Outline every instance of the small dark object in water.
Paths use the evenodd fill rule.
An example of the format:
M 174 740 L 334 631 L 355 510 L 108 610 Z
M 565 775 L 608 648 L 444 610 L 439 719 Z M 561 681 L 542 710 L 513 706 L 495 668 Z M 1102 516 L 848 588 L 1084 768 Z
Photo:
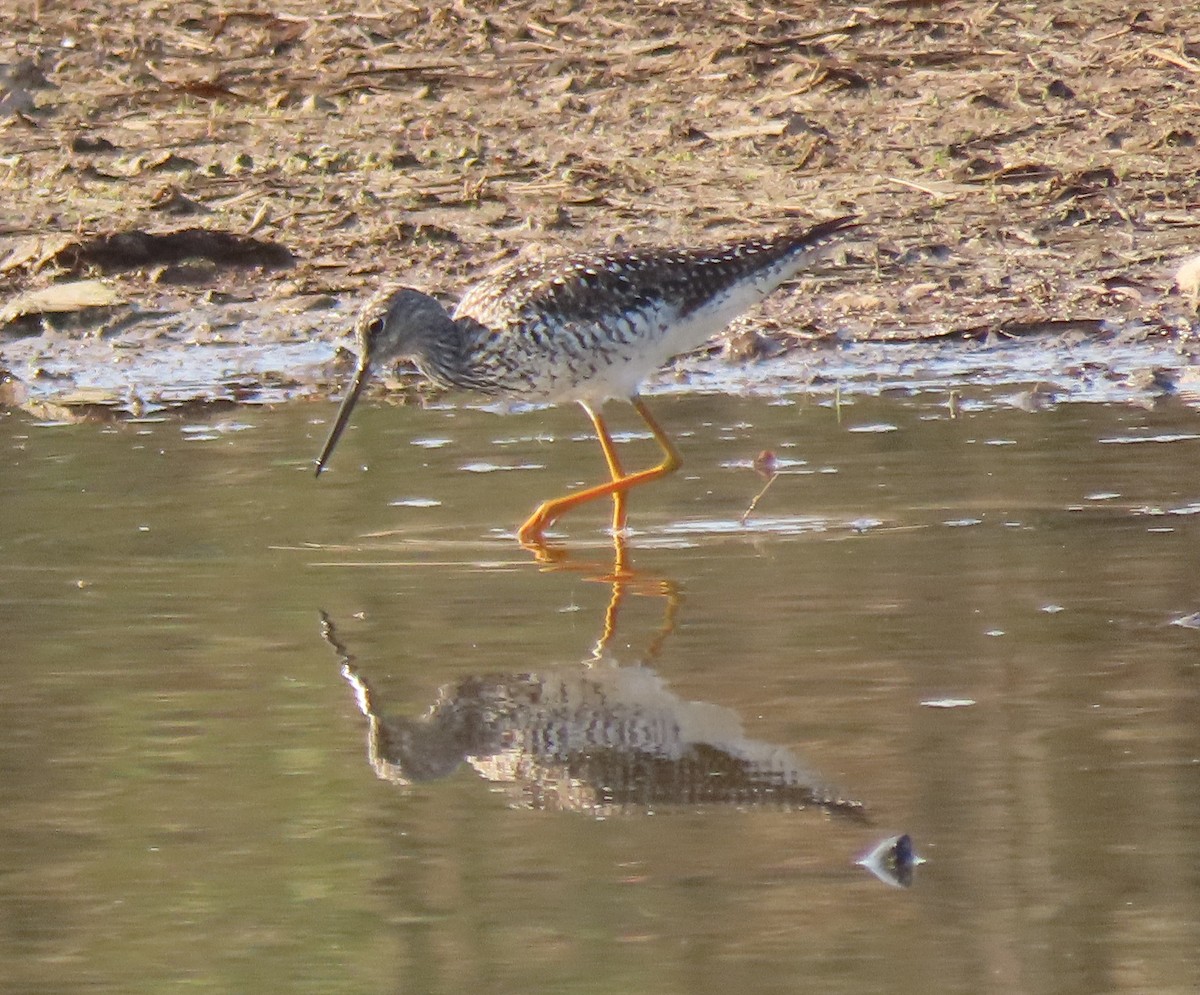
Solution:
M 906 833 L 901 835 L 887 838 L 878 844 L 867 854 L 855 862 L 868 870 L 880 880 L 893 887 L 904 888 L 911 886 L 915 866 L 925 862 L 924 858 L 917 855 L 910 835 Z

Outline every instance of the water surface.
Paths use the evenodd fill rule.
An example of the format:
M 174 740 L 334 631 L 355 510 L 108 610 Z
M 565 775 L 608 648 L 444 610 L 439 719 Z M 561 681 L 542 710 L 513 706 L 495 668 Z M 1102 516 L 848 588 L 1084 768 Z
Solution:
M 1075 403 L 1027 411 L 1010 388 L 965 393 L 890 390 L 880 397 L 669 395 L 652 402 L 686 455 L 682 473 L 631 498 L 630 574 L 615 582 L 604 506 L 571 514 L 556 527 L 566 558 L 538 564 L 511 536 L 536 501 L 604 475 L 584 418 L 571 408 L 500 414 L 450 402 L 425 408 L 365 404 L 320 482 L 310 472 L 332 405 L 239 410 L 221 420 L 58 425 L 0 416 L 0 620 L 5 630 L 0 679 L 0 991 L 593 992 L 1192 992 L 1200 989 L 1200 710 L 1199 417 L 1179 400 L 1141 406 Z M 881 838 L 908 832 L 925 859 L 907 888 L 890 887 L 854 863 Z M 630 413 L 613 408 L 632 466 L 655 455 Z M 769 449 L 781 471 L 741 522 L 765 482 L 751 464 Z M 749 770 L 768 773 L 736 792 L 729 787 Z

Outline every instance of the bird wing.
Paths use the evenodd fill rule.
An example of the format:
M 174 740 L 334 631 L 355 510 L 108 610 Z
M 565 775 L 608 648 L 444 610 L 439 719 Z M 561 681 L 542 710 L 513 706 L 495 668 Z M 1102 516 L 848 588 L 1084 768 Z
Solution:
M 655 311 L 665 306 L 683 317 L 752 275 L 762 273 L 769 284 L 763 295 L 791 276 L 787 263 L 825 245 L 837 234 L 853 226 L 853 217 L 843 217 L 811 226 L 792 227 L 767 238 L 749 238 L 707 249 L 656 249 L 599 254 L 578 254 L 544 262 L 523 263 L 508 268 L 470 290 L 455 310 L 455 318 L 470 318 L 498 335 L 532 320 L 582 324 L 602 324 L 619 315 Z

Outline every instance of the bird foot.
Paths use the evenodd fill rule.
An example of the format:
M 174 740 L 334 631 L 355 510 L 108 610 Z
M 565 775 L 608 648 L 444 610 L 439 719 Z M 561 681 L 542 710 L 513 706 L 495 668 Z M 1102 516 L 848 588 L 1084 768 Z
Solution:
M 545 529 L 553 523 L 557 515 L 551 514 L 553 502 L 544 502 L 521 526 L 517 532 L 517 538 L 522 545 L 532 548 L 544 548 L 546 544 L 544 533 Z

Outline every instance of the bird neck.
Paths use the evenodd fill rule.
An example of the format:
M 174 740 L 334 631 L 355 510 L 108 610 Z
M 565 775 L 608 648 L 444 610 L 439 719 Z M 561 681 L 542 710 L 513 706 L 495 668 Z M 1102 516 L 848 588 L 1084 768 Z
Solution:
M 429 329 L 430 334 L 424 339 L 422 353 L 415 358 L 416 364 L 423 374 L 439 386 L 464 388 L 478 390 L 487 388 L 487 382 L 479 377 L 479 371 L 473 357 L 481 342 L 491 334 L 489 329 L 473 319 L 465 317 L 454 319 L 447 316 L 444 324 Z
M 400 355 L 407 355 L 424 376 L 440 386 L 456 386 L 455 373 L 463 364 L 464 342 L 464 330 L 431 298 L 429 302 L 431 306 L 423 310 L 418 320 L 411 323 L 407 347 Z

